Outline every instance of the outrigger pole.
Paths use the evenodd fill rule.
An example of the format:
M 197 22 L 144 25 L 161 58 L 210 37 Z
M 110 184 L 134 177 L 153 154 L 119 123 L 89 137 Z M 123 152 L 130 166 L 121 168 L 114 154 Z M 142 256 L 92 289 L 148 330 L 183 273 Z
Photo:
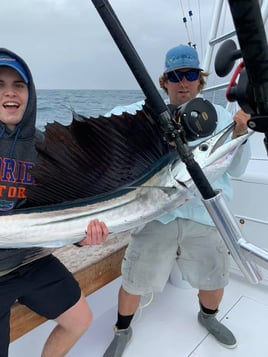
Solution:
M 181 159 L 185 164 L 190 175 L 202 196 L 205 205 L 215 224 L 226 244 L 236 262 L 247 279 L 252 283 L 256 283 L 262 279 L 255 265 L 250 260 L 246 258 L 238 243 L 239 240 L 243 239 L 242 235 L 238 226 L 232 215 L 228 209 L 220 192 L 215 193 L 199 165 L 194 159 L 193 155 L 187 144 L 183 140 L 170 111 L 159 93 L 147 71 L 142 61 L 112 8 L 107 0 L 92 0 L 95 7 L 131 70 L 149 103 L 156 115 L 168 141 L 174 141 L 179 155 Z

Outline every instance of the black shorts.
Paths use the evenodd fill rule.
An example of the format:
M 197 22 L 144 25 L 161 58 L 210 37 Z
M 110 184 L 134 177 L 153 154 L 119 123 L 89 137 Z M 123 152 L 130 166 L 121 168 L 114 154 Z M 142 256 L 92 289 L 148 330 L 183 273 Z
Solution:
M 81 295 L 81 290 L 78 283 L 74 278 L 72 274 L 54 255 L 49 255 L 45 257 L 19 268 L 0 278 L 0 357 L 4 357 L 8 356 L 9 335 L 9 330 L 10 308 L 16 301 L 27 306 L 32 310 L 48 319 L 54 319 L 74 305 L 79 299 Z

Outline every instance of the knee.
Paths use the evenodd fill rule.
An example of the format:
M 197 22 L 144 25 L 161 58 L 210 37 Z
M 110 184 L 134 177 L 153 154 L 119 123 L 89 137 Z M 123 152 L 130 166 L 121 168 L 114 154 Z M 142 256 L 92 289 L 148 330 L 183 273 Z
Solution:
M 69 324 L 69 328 L 74 335 L 81 336 L 88 330 L 92 323 L 93 319 L 93 314 L 90 308 L 88 306 L 86 309 L 82 309 L 79 313 L 78 312 L 72 321 L 72 322 L 73 323 Z
M 93 313 L 92 311 L 86 302 L 85 300 L 86 306 L 79 312 L 78 319 L 79 323 L 79 327 L 81 331 L 81 333 L 83 333 L 88 330 L 88 329 L 91 325 L 93 320 Z
M 56 322 L 63 328 L 73 334 L 78 335 L 82 335 L 90 326 L 93 320 L 93 313 L 88 305 L 86 300 L 83 294 L 76 304 L 66 311 L 56 319 Z
M 121 286 L 119 292 L 119 298 L 122 299 L 140 299 L 140 295 L 129 293 L 129 292 L 125 290 L 123 286 Z

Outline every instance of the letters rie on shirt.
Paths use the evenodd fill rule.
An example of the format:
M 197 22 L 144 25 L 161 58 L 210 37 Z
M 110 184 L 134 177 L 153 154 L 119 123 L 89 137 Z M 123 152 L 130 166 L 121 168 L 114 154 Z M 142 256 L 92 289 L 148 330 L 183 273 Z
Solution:
M 30 162 L 17 160 L 8 158 L 0 158 L 0 182 L 1 180 L 0 187 L 0 198 L 6 197 L 7 198 L 16 198 L 20 199 L 22 198 L 26 198 L 26 189 L 25 185 L 29 185 L 36 184 L 36 180 L 34 178 L 30 173 L 30 169 L 32 169 L 35 163 Z

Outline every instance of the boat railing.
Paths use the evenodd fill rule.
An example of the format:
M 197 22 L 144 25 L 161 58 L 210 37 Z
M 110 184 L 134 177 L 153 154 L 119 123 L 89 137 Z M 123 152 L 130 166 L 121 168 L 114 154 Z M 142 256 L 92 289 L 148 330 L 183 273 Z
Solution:
M 226 89 L 229 83 L 221 83 L 223 84 L 213 85 L 203 89 L 202 92 L 202 93 L 206 93 L 213 92 L 216 90 L 222 89 Z
M 268 269 L 268 252 L 245 240 L 236 221 L 222 198 L 219 195 L 209 201 L 204 200 L 205 205 L 213 219 L 217 222 L 217 226 L 235 261 L 245 276 L 250 282 L 255 283 L 261 280 L 261 275 L 256 266 L 256 264 Z M 202 67 L 207 73 L 214 72 L 210 70 L 214 56 L 214 52 L 215 46 L 236 35 L 236 31 L 235 30 L 219 35 L 218 33 L 220 21 L 223 10 L 224 0 L 216 0 L 214 4 L 214 8 L 207 49 L 203 60 Z M 203 92 L 204 94 L 214 92 L 228 87 L 228 83 L 221 83 L 208 86 Z M 267 19 L 268 9 L 267 1 L 261 1 L 260 3 L 263 20 L 265 24 Z M 231 107 L 227 103 L 227 109 Z

